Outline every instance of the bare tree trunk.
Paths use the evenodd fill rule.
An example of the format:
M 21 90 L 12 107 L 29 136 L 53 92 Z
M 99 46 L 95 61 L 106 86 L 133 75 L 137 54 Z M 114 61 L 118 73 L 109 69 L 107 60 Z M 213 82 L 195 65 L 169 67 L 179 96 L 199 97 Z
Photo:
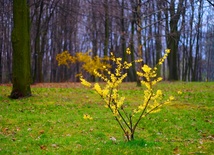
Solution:
M 105 23 L 104 21 L 105 29 L 105 34 L 104 49 L 104 56 L 107 56 L 108 54 L 109 39 L 109 13 L 108 0 L 105 0 L 104 4 L 105 14 Z
M 160 58 L 161 58 L 162 45 L 161 32 L 161 24 L 162 23 L 158 22 L 155 28 L 155 39 L 156 55 L 156 59 L 155 64 L 156 64 L 158 63 Z M 161 21 L 161 13 L 160 10 L 157 14 L 157 21 Z M 158 66 L 157 75 L 160 76 L 161 76 L 161 66 Z M 158 9 L 158 6 L 157 7 Z M 155 8 L 154 9 L 155 11 Z
M 137 6 L 135 12 L 136 10 L 136 16 L 137 20 L 136 18 L 137 22 L 136 20 L 137 24 L 137 34 L 138 42 L 137 40 L 138 46 L 138 56 L 141 60 L 143 58 L 142 45 L 142 38 L 141 40 L 142 34 L 141 36 L 142 32 L 142 28 L 141 23 L 142 23 L 141 16 L 141 0 L 138 0 Z M 137 76 L 137 86 L 141 86 L 141 80 L 140 76 Z M 139 71 L 140 73 L 141 69 L 142 65 L 143 64 L 139 63 L 137 65 L 137 71 Z
M 16 99 L 22 97 L 24 97 L 31 96 L 31 92 L 30 85 L 32 81 L 31 77 L 30 54 L 30 32 L 29 9 L 27 5 L 27 1 L 25 0 L 14 0 L 13 3 L 13 14 L 14 26 L 12 34 L 13 55 L 13 86 L 12 91 L 10 97 Z
M 192 81 L 199 81 L 200 65 L 199 60 L 200 62 L 200 52 L 199 54 L 200 47 L 199 49 L 200 44 L 198 43 L 200 43 L 201 33 L 201 26 L 200 26 L 202 21 L 203 11 L 202 13 L 203 9 L 202 11 L 203 7 L 202 9 L 203 1 L 201 0 L 199 2 L 200 4 L 198 10 L 198 21 L 197 28 L 196 43 L 196 53 L 194 62 L 194 66 L 192 78 Z
M 3 45 L 2 47 L 3 43 L 3 22 L 2 23 L 2 26 L 0 27 L 2 30 L 0 30 L 1 34 L 0 32 L 0 83 L 2 83 L 2 74 L 3 76 L 2 71 L 3 66 L 2 63 L 2 57 Z M 3 21 L 3 17 L 1 15 L 2 19 L 1 17 L 1 22 L 2 20 Z
M 169 75 L 169 80 L 176 80 L 180 79 L 178 77 L 178 43 L 180 39 L 180 31 L 178 28 L 178 22 L 182 13 L 184 5 L 183 4 L 184 0 L 180 0 L 177 5 L 176 7 L 175 4 L 175 0 L 171 0 L 170 4 L 169 5 L 169 12 L 166 12 L 165 11 L 166 21 L 166 25 L 170 24 L 169 25 L 169 28 L 167 25 L 166 30 L 167 33 L 168 31 L 167 38 L 167 48 L 171 49 L 171 51 L 168 57 Z M 168 13 L 171 15 L 169 17 Z M 177 10 L 176 8 L 177 6 Z
M 41 56 L 40 53 L 40 49 L 41 51 L 40 46 L 41 41 L 40 39 L 41 27 L 41 23 L 43 11 L 44 4 L 43 0 L 39 1 L 39 2 L 35 4 L 36 20 L 36 34 L 35 38 L 34 51 L 34 69 L 33 82 L 41 82 L 39 81 L 38 80 L 38 72 L 40 72 L 39 69 L 39 60 Z M 38 10 L 39 8 L 39 12 Z

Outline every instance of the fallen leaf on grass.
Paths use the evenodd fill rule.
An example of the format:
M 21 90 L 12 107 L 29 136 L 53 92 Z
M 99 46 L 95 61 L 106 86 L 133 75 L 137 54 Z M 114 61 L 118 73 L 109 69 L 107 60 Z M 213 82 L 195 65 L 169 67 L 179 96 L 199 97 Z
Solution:
M 201 139 L 199 142 L 202 146 L 203 142 Z
M 45 150 L 48 148 L 44 145 L 42 145 L 41 144 L 40 149 Z
M 110 139 L 111 141 L 116 142 L 116 138 L 114 137 L 110 137 Z
M 207 139 L 212 140 L 214 140 L 214 135 L 209 135 L 211 136 L 207 136 Z
M 212 120 L 206 119 L 205 122 L 212 124 Z
M 179 151 L 180 152 L 178 147 L 177 147 L 173 149 L 173 154 L 179 155 Z
M 77 143 L 76 148 L 81 149 L 82 147 L 82 145 L 78 144 Z
M 16 138 L 12 138 L 13 141 L 16 141 Z
M 9 129 L 10 128 L 4 128 L 3 131 L 4 134 L 7 134 Z
M 85 115 L 84 113 L 83 118 L 87 120 L 92 120 L 93 119 L 90 115 L 86 114 Z
M 58 146 L 59 145 L 55 144 L 50 145 L 55 148 L 58 148 Z
M 42 134 L 44 133 L 44 130 L 40 130 L 39 133 Z

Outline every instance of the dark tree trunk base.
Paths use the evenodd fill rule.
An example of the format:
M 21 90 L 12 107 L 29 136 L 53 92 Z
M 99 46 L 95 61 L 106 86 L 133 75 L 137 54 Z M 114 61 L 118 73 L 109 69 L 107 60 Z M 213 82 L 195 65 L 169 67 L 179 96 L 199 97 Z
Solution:
M 14 99 L 18 99 L 32 96 L 32 94 L 31 93 L 25 94 L 25 95 L 21 93 L 18 91 L 13 91 L 13 93 L 12 91 L 9 97 L 9 98 Z

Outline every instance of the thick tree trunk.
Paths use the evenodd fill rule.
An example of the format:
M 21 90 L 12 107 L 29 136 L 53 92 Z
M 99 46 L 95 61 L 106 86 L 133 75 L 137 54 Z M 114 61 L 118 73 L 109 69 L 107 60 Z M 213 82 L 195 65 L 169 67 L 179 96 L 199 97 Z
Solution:
M 168 79 L 174 81 L 174 80 L 177 81 L 178 79 L 178 74 L 177 61 L 178 45 L 179 37 L 178 28 L 177 23 L 178 25 L 178 21 L 177 19 L 175 20 L 176 19 L 171 19 L 170 22 L 170 33 L 167 39 L 167 49 L 168 47 L 171 51 L 168 57 L 169 74 L 169 75 Z M 173 14 L 175 13 L 170 13 Z
M 30 23 L 29 18 L 29 9 L 27 5 L 27 1 L 25 0 L 14 0 L 13 3 L 13 13 L 14 27 L 12 32 L 12 36 L 13 56 L 13 64 L 12 71 L 13 75 L 12 80 L 13 86 L 12 91 L 10 97 L 15 99 L 23 97 L 31 96 L 31 93 L 30 84 L 32 80 L 31 77 L 31 73 L 30 68 L 31 70 L 30 63 L 30 36 L 29 27 Z
M 171 53 L 170 53 L 168 58 L 169 72 L 169 80 L 176 80 L 177 82 L 178 78 L 178 75 L 177 60 L 178 47 L 178 43 L 179 37 L 175 36 L 170 37 L 172 36 L 170 36 L 168 39 L 167 46 L 170 50 L 171 48 Z M 176 31 L 171 31 L 174 32 L 176 35 L 177 31 L 177 28 Z
M 168 79 L 173 81 L 175 80 L 176 82 L 179 78 L 178 71 L 178 44 L 180 37 L 180 31 L 178 28 L 178 22 L 183 11 L 184 3 L 183 5 L 184 0 L 180 0 L 178 4 L 177 5 L 177 9 L 176 11 L 175 0 L 171 1 L 169 8 L 171 10 L 169 11 L 171 18 L 170 16 L 170 20 L 168 20 L 168 12 L 165 12 L 165 13 L 167 24 L 169 24 L 169 28 L 167 25 L 166 30 L 169 30 L 170 27 L 170 31 L 168 31 L 169 33 L 167 37 L 167 48 L 171 49 L 171 51 L 168 57 L 169 73 L 169 77 Z

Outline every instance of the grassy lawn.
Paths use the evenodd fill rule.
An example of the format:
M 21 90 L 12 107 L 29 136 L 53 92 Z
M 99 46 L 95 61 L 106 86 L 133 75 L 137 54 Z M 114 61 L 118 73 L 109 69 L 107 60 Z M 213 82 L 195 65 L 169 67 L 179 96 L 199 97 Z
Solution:
M 170 105 L 165 107 L 158 113 L 152 114 L 142 120 L 139 125 L 136 131 L 136 136 L 134 142 L 125 142 L 122 131 L 113 118 L 109 110 L 105 108 L 101 99 L 96 93 L 78 84 L 71 83 L 51 84 L 38 84 L 32 86 L 33 97 L 17 100 L 12 100 L 7 97 L 10 93 L 12 86 L 0 85 L 0 155 L 15 154 L 31 154 L 35 155 L 46 154 L 57 154 L 61 155 L 72 154 L 100 154 L 104 155 L 111 154 L 115 155 L 124 154 L 131 154 L 135 155 L 140 154 L 158 155 L 183 154 L 214 154 L 214 83 L 205 83 L 162 82 L 157 86 L 166 92 L 165 96 L 172 95 L 177 99 Z M 143 88 L 136 87 L 136 83 L 123 83 L 121 92 L 127 97 L 126 103 L 128 107 L 143 100 Z M 83 114 L 88 114 L 92 116 L 94 120 L 83 120 Z M 117 139 L 115 143 L 110 140 L 112 136 Z M 181 95 L 176 94 L 179 90 L 183 92 Z

